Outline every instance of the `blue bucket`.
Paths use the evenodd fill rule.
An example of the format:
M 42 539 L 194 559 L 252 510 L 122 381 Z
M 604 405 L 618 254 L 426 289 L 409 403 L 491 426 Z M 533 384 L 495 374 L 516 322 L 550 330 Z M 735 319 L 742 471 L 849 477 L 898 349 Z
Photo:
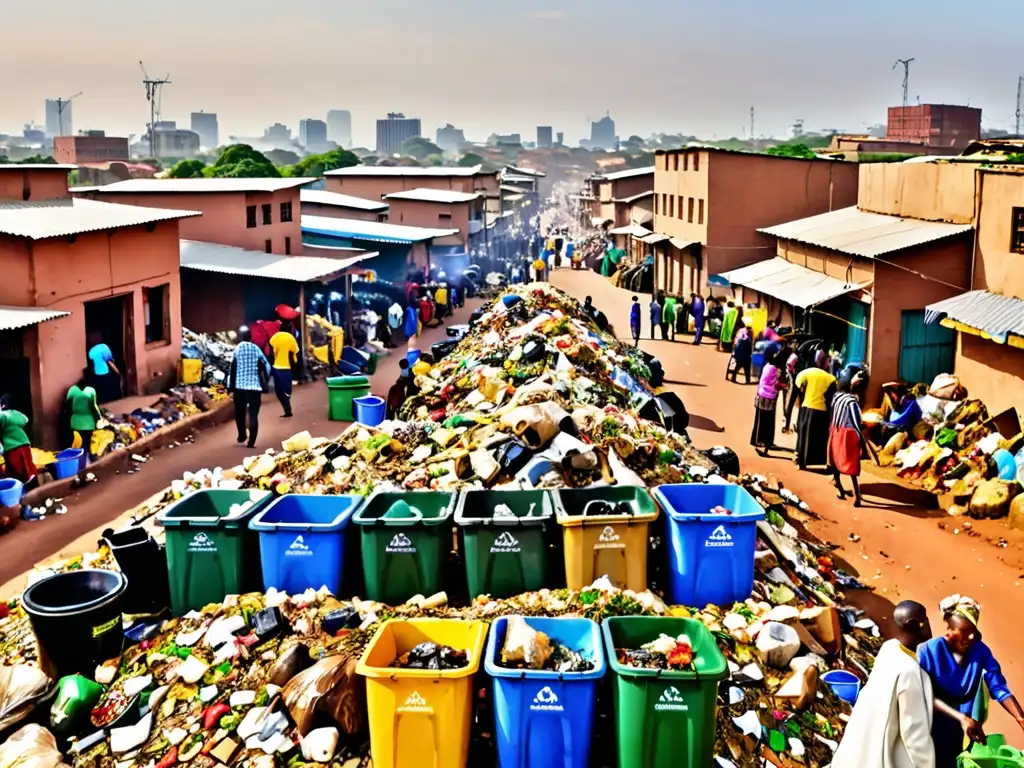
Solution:
M 79 473 L 82 459 L 84 455 L 84 449 L 71 448 L 63 450 L 56 454 L 54 466 L 54 474 L 57 479 L 64 479 L 73 477 Z
M 354 398 L 353 401 L 355 408 L 355 421 L 366 426 L 377 426 L 385 420 L 386 414 L 386 405 L 385 400 L 377 396 L 370 395 Z
M 406 355 L 406 360 L 408 361 L 410 368 L 420 359 L 421 355 L 421 350 L 417 349 L 410 349 Z
M 558 672 L 511 669 L 498 665 L 508 626 L 508 618 L 502 616 L 491 625 L 484 661 L 485 670 L 493 680 L 496 739 L 500 765 L 512 768 L 588 768 L 598 681 L 607 672 L 602 639 L 598 625 L 589 619 L 526 617 L 527 624 L 594 662 L 594 669 L 588 672 Z
M 668 517 L 670 579 L 668 589 L 671 604 L 702 608 L 707 604 L 726 605 L 749 598 L 753 588 L 757 522 L 765 518 L 765 511 L 745 489 L 733 484 L 669 484 L 654 489 L 653 496 Z M 710 511 L 719 505 L 732 514 L 715 514 Z
M 851 704 L 855 704 L 857 700 L 862 685 L 860 680 L 856 675 L 844 670 L 831 670 L 822 675 L 822 679 L 840 699 Z
M 23 494 L 23 485 L 21 481 L 13 478 L 2 478 L 0 481 L 0 507 L 15 507 L 19 505 Z

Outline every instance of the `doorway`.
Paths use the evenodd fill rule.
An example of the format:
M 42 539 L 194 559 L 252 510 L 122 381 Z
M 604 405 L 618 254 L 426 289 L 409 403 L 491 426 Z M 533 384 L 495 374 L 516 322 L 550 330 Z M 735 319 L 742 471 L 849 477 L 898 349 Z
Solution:
M 17 410 L 29 417 L 30 423 L 32 422 L 32 398 L 30 372 L 30 360 L 24 355 L 23 329 L 0 331 L 0 399 L 4 400 L 4 406 Z
M 91 347 L 96 335 L 110 348 L 115 364 L 122 375 L 122 392 L 125 396 L 137 394 L 134 386 L 136 381 L 134 351 L 134 334 L 132 308 L 133 294 L 126 294 L 115 297 L 84 302 L 86 339 L 86 352 Z

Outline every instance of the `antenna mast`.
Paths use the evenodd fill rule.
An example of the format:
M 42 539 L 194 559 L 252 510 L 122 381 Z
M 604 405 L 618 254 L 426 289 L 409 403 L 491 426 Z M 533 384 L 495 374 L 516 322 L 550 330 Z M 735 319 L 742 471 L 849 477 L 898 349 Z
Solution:
M 59 133 L 62 137 L 64 134 L 63 121 L 63 114 L 67 106 L 76 98 L 82 95 L 82 91 L 66 99 L 57 98 L 57 103 L 59 126 Z
M 755 107 L 751 105 L 750 110 L 750 138 L 752 142 L 755 140 L 755 135 L 754 131 L 755 125 Z
M 144 77 L 143 82 L 146 92 L 146 97 L 150 107 L 149 137 L 150 143 L 150 157 L 156 157 L 155 142 L 155 124 L 158 116 L 160 100 L 163 86 L 170 83 L 169 74 L 162 79 L 154 79 L 150 78 L 141 60 L 139 63 Z
M 1024 101 L 1024 76 L 1020 76 L 1018 79 L 1018 83 L 1016 107 L 1016 125 L 1015 134 L 1019 139 L 1021 132 L 1022 101 Z
M 916 59 L 912 58 L 907 59 L 898 59 L 893 67 L 894 71 L 898 66 L 902 65 L 904 70 L 904 75 L 902 87 L 902 105 L 905 109 L 908 105 L 908 91 L 910 64 Z

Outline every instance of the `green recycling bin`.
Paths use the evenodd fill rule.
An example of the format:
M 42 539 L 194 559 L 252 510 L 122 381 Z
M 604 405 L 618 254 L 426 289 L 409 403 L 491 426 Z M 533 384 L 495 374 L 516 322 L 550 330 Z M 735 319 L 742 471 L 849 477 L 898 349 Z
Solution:
M 172 612 L 178 616 L 211 603 L 222 602 L 225 595 L 262 590 L 258 532 L 248 529 L 248 521 L 272 500 L 270 491 L 209 489 L 195 492 L 185 496 L 157 516 L 157 523 L 164 526 Z
M 418 594 L 427 597 L 441 590 L 444 569 L 452 544 L 451 520 L 456 494 L 442 491 L 423 491 L 403 493 L 381 491 L 373 494 L 353 517 L 352 522 L 359 527 L 363 570 L 367 597 L 391 605 L 399 605 Z
M 460 528 L 470 599 L 487 593 L 495 598 L 505 598 L 547 586 L 549 552 L 548 538 L 553 520 L 553 503 L 549 492 L 538 490 L 471 490 L 459 495 L 455 517 L 456 523 Z
M 327 377 L 328 399 L 328 418 L 332 421 L 355 421 L 353 399 L 370 394 L 370 384 L 367 376 L 358 375 Z
M 728 675 L 727 664 L 712 635 L 701 622 L 687 618 L 631 616 L 607 618 L 602 624 L 605 648 L 614 686 L 615 720 L 619 768 L 704 768 L 713 764 L 718 684 Z M 683 633 L 691 640 L 694 653 L 693 669 L 685 671 L 654 670 L 622 665 L 619 661 L 616 649 L 637 649 L 663 634 L 676 637 Z

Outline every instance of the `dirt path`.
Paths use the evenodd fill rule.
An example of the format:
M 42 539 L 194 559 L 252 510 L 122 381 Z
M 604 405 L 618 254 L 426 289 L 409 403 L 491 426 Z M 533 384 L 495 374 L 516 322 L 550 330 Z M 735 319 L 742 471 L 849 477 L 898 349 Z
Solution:
M 942 631 L 937 605 L 949 593 L 969 594 L 984 606 L 981 627 L 1013 690 L 1024 695 L 1024 666 L 1017 657 L 1020 619 L 1017 613 L 1024 587 L 1024 536 L 995 521 L 972 521 L 970 532 L 964 530 L 964 518 L 952 518 L 937 508 L 933 495 L 896 484 L 889 470 L 872 472 L 867 462 L 860 482 L 867 506 L 859 509 L 838 500 L 828 475 L 800 471 L 792 461 L 795 436 L 781 434 L 781 419 L 777 429 L 777 443 L 790 450 L 763 460 L 749 444 L 755 387 L 725 382 L 726 356 L 709 344 L 694 348 L 691 335 L 674 342 L 651 341 L 647 309 L 650 296 L 640 296 L 643 309 L 643 349 L 661 359 L 669 387 L 682 398 L 691 416 L 690 435 L 699 448 L 726 444 L 738 453 L 743 471 L 774 475 L 821 515 L 808 529 L 819 538 L 841 545 L 838 553 L 874 592 L 849 593 L 848 600 L 868 610 L 879 623 L 890 618 L 892 605 L 904 599 L 915 599 L 928 607 L 934 633 Z M 555 271 L 550 282 L 582 299 L 589 294 L 620 334 L 627 333 L 631 293 L 617 288 L 594 272 Z M 1005 733 L 1016 746 L 1024 745 L 1020 730 L 998 705 L 993 705 L 989 731 Z M 995 545 L 1000 536 L 1008 540 L 1006 548 Z

